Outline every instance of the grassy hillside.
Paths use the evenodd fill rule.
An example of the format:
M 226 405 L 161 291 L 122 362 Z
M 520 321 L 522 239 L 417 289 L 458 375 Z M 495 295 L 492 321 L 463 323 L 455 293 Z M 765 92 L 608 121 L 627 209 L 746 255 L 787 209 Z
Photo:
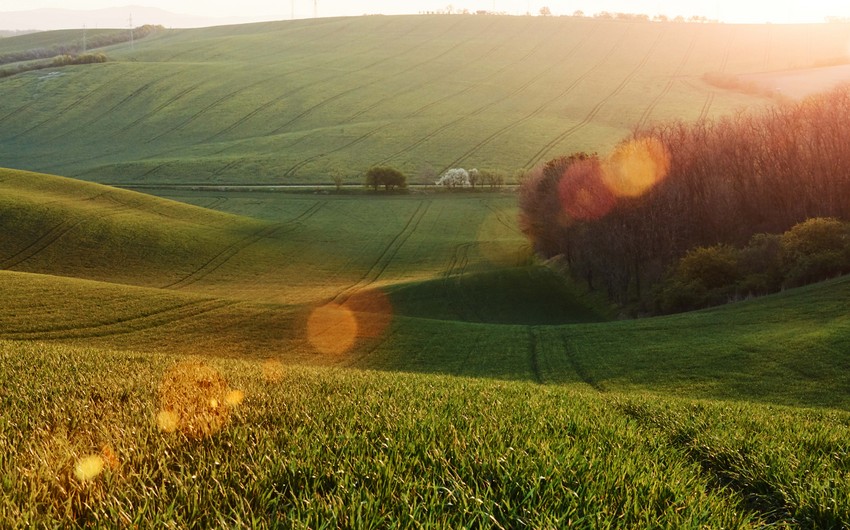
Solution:
M 715 88 L 702 80 L 704 73 L 727 75 L 806 67 L 845 60 L 850 26 L 839 24 L 810 26 L 653 24 L 561 17 L 408 16 L 323 19 L 164 32 L 129 46 L 107 49 L 111 63 L 58 69 L 60 75 L 24 74 L 0 81 L 0 158 L 6 166 L 116 183 L 186 182 L 328 182 L 334 173 L 356 183 L 365 168 L 378 163 L 396 165 L 421 182 L 452 166 L 496 168 L 511 172 L 561 153 L 578 150 L 605 151 L 636 124 L 674 117 L 688 120 L 764 103 L 764 98 Z M 2 46 L 15 46 L 16 36 Z
M 402 196 L 163 191 L 192 205 L 80 181 L 5 169 L 0 176 L 0 367 L 0 518 L 7 527 L 127 525 L 152 526 L 353 527 L 417 524 L 440 527 L 499 526 L 561 527 L 840 528 L 850 525 L 850 415 L 848 277 L 716 309 L 660 318 L 610 322 L 609 310 L 541 265 L 530 264 L 516 228 L 514 198 L 507 194 L 418 193 Z
M 6 527 L 127 525 L 202 528 L 218 526 L 355 528 L 392 526 L 471 527 L 764 528 L 838 528 L 850 525 L 848 413 L 596 393 L 578 387 L 293 367 L 251 359 L 192 361 L 168 354 L 138 354 L 44 344 L 0 341 L 0 376 L 4 381 L 0 421 L 0 515 Z M 174 387 L 190 393 L 177 409 L 210 435 L 200 439 L 173 430 L 162 403 Z
M 605 391 L 633 391 L 828 407 L 850 407 L 845 351 L 850 335 L 845 316 L 850 282 L 844 279 L 713 310 L 652 319 L 605 323 L 613 315 L 598 300 L 573 288 L 542 265 L 528 265 L 516 227 L 513 198 L 499 194 L 413 194 L 406 196 L 364 196 L 231 192 L 195 192 L 194 201 L 254 217 L 236 216 L 93 184 L 8 170 L 0 187 L 4 208 L 2 293 L 7 306 L 0 316 L 0 339 L 56 340 L 80 345 L 219 356 L 280 357 L 288 361 L 555 383 L 574 383 Z M 344 335 L 316 338 L 316 329 L 341 328 Z M 316 311 L 331 301 L 333 311 Z

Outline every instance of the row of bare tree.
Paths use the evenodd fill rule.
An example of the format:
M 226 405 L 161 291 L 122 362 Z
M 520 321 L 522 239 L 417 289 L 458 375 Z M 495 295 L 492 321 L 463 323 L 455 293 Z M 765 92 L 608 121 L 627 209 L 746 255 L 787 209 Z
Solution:
M 596 155 L 578 154 L 553 160 L 526 178 L 520 187 L 521 225 L 539 253 L 546 257 L 563 256 L 572 274 L 593 288 L 606 290 L 612 300 L 621 304 L 640 303 L 643 311 L 651 311 L 651 287 L 661 282 L 678 260 L 690 249 L 718 244 L 743 245 L 756 233 L 781 233 L 812 216 L 850 219 L 850 84 L 796 103 L 783 103 L 758 112 L 744 112 L 714 120 L 686 123 L 679 121 L 656 124 L 633 133 L 628 142 L 647 141 L 661 144 L 669 157 L 666 176 L 641 196 L 617 197 L 599 216 L 571 216 L 563 203 L 565 185 L 591 205 L 596 200 L 609 200 L 594 178 L 575 179 L 574 165 L 591 174 L 604 165 Z

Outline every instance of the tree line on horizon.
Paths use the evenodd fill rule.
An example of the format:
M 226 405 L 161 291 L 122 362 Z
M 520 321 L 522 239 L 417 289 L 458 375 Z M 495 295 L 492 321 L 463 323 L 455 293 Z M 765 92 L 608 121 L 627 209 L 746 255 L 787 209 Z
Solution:
M 645 312 L 662 312 L 660 286 L 672 277 L 681 258 L 696 248 L 726 245 L 744 248 L 755 234 L 781 234 L 806 220 L 819 217 L 850 221 L 850 84 L 801 101 L 780 103 L 765 109 L 689 123 L 680 120 L 658 123 L 635 131 L 623 144 L 645 143 L 662 148 L 665 156 L 664 178 L 640 195 L 613 197 L 602 183 L 605 162 L 596 154 L 579 153 L 553 159 L 523 180 L 520 187 L 521 226 L 541 257 L 561 257 L 571 275 L 591 288 L 604 291 L 613 302 Z M 567 195 L 582 197 L 584 210 L 565 211 L 564 200 Z

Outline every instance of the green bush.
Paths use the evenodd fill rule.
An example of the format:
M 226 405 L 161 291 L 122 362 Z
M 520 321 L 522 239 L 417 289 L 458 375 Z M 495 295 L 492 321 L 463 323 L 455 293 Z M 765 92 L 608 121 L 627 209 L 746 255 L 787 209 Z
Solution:
M 823 280 L 841 274 L 850 272 L 850 229 L 846 223 L 834 218 L 813 218 L 796 225 L 782 236 L 782 252 L 786 286 L 797 286 Z

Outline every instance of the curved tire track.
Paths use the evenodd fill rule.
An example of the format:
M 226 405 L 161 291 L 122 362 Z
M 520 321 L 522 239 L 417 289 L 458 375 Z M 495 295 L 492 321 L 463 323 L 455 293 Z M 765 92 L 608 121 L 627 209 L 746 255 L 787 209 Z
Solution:
M 340 291 L 331 301 L 340 305 L 344 304 L 352 295 L 373 283 L 381 276 L 397 254 L 400 249 L 417 229 L 422 219 L 426 214 L 432 203 L 431 201 L 421 201 L 402 229 L 388 244 L 366 272 L 354 283 Z
M 660 41 L 665 32 L 661 31 L 653 43 L 648 51 L 638 65 L 628 73 L 626 77 L 619 83 L 615 89 L 600 100 L 590 111 L 581 122 L 566 130 L 551 140 L 534 154 L 525 165 L 526 169 L 532 167 L 536 164 L 553 148 L 564 140 L 568 138 L 592 122 L 607 102 L 620 93 L 641 69 L 645 66 L 652 56 Z
M 54 340 L 101 337 L 133 333 L 167 325 L 180 321 L 189 319 L 235 305 L 239 302 L 220 300 L 204 300 L 180 305 L 146 314 L 121 319 L 108 323 L 102 323 L 85 326 L 72 326 L 50 330 L 10 333 L 5 333 L 1 335 L 4 339 L 15 340 Z
M 285 228 L 291 228 L 287 232 L 294 230 L 298 227 L 297 223 L 311 217 L 323 207 L 325 202 L 317 202 L 300 215 L 282 224 L 270 225 L 226 247 L 188 275 L 161 288 L 168 289 L 180 289 L 195 283 L 213 273 L 246 248 L 264 239 L 272 237 Z
M 689 61 L 695 48 L 699 33 L 695 32 L 693 37 L 681 61 L 662 91 L 655 97 L 644 111 L 637 122 L 636 129 L 642 129 L 662 99 L 670 92 L 681 72 Z

